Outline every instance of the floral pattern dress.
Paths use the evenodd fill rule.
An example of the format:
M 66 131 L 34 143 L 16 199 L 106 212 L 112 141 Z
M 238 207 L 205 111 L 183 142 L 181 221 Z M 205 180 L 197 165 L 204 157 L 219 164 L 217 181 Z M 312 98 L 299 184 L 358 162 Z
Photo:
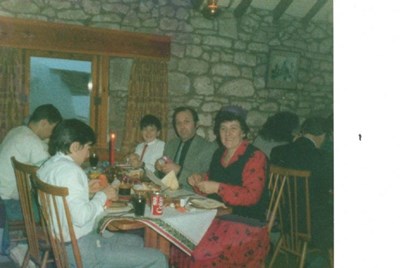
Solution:
M 170 263 L 176 267 L 265 267 L 265 258 L 269 249 L 269 236 L 265 222 L 257 218 L 252 218 L 246 215 L 233 215 L 226 217 L 216 217 L 212 223 L 200 242 L 193 251 L 191 257 L 173 247 L 171 250 Z M 255 206 L 262 196 L 265 185 L 266 157 L 260 150 L 252 150 L 248 151 L 249 143 L 245 140 L 235 153 L 227 167 L 236 163 L 242 161 L 240 183 L 232 184 L 226 182 L 221 182 L 218 194 L 220 200 L 232 207 L 234 212 L 236 206 L 241 207 L 248 207 L 250 210 L 259 209 L 259 206 Z M 206 179 L 215 180 L 210 178 L 208 173 Z M 210 169 L 212 170 L 213 161 Z M 261 215 L 259 214 L 249 214 L 252 215 Z M 245 155 L 245 161 L 242 160 Z M 215 165 L 215 156 L 213 159 Z

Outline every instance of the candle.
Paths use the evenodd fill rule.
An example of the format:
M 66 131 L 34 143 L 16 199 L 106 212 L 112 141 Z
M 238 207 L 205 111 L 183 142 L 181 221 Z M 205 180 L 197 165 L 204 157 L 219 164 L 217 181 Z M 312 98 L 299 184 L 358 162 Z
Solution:
M 110 165 L 114 165 L 115 159 L 115 143 L 116 135 L 115 133 L 111 133 L 110 135 L 109 158 Z

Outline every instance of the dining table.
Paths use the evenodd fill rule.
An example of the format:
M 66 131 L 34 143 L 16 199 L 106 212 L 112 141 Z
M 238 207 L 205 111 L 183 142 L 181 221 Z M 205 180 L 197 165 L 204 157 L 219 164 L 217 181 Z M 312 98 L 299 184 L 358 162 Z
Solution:
M 159 250 L 169 258 L 171 254 L 171 246 L 173 245 L 185 253 L 190 256 L 192 252 L 207 230 L 216 216 L 226 215 L 231 213 L 231 209 L 223 206 L 212 209 L 206 209 L 191 207 L 190 205 L 186 206 L 184 210 L 168 206 L 164 208 L 164 212 L 162 216 L 155 217 L 151 215 L 150 206 L 146 205 L 144 216 L 137 216 L 131 212 L 115 212 L 107 213 L 99 220 L 98 227 L 98 232 L 102 233 L 106 231 L 128 231 L 144 229 L 144 243 L 145 247 L 155 248 Z
M 146 196 L 148 200 L 143 217 L 135 215 L 132 203 L 127 199 L 120 199 L 119 203 L 125 202 L 126 206 L 109 207 L 97 220 L 97 231 L 101 234 L 107 231 L 131 231 L 140 229 L 144 230 L 144 243 L 145 247 L 155 248 L 159 250 L 169 258 L 171 255 L 171 247 L 174 246 L 189 256 L 206 232 L 216 216 L 229 214 L 233 211 L 220 202 L 205 197 L 184 189 L 172 190 L 167 187 L 151 171 L 145 170 L 146 177 L 153 185 L 158 185 L 161 192 L 167 202 L 164 202 L 163 213 L 161 216 L 152 216 L 150 206 L 150 196 Z M 177 200 L 184 203 L 175 207 L 175 205 Z M 88 178 L 93 171 L 89 169 Z M 132 186 L 132 191 L 136 188 Z M 198 205 L 203 204 L 203 206 Z

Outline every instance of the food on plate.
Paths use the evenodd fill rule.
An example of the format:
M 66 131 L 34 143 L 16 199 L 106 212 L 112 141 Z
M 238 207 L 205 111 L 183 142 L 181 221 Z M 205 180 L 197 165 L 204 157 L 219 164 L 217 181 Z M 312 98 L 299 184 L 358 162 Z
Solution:
M 142 179 L 144 174 L 144 170 L 140 168 L 138 169 L 132 169 L 127 171 L 126 174 L 128 176 L 132 179 L 135 180 L 140 180 Z
M 138 184 L 134 184 L 133 189 L 136 191 L 159 191 L 160 189 L 160 187 L 159 186 L 152 183 L 140 183 Z
M 89 177 L 89 179 L 97 179 L 97 178 L 101 173 L 97 171 L 93 171 L 95 172 L 90 172 Z

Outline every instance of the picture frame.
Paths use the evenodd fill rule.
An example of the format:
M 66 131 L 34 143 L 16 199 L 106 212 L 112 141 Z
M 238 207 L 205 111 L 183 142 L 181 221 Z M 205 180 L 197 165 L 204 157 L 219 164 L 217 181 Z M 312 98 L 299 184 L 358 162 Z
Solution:
M 267 74 L 267 87 L 272 88 L 293 89 L 297 89 L 298 73 L 299 57 L 299 53 L 287 51 L 279 50 L 271 50 L 270 54 L 268 67 Z

